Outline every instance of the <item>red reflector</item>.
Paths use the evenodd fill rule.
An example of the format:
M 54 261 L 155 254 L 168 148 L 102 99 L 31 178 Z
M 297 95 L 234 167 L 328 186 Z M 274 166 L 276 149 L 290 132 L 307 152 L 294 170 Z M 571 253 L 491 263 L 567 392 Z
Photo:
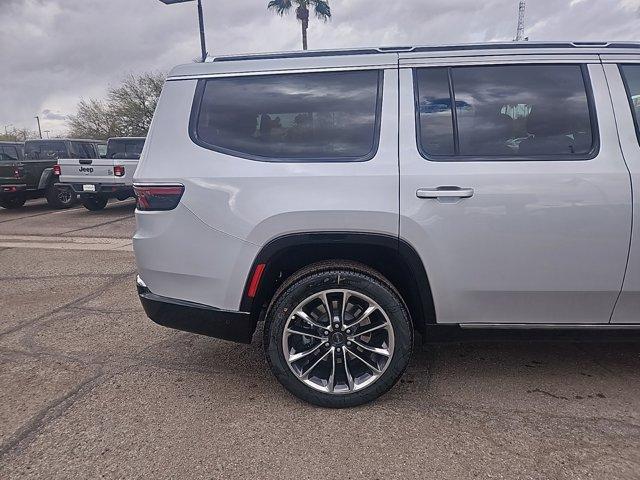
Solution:
M 57 164 L 53 166 L 53 174 L 57 176 L 60 176 L 61 174 L 61 168 L 59 164 Z
M 119 177 L 123 177 L 125 174 L 125 167 L 121 165 L 118 165 L 114 166 L 114 176 Z
M 180 185 L 142 186 L 133 185 L 137 200 L 137 209 L 143 211 L 162 211 L 171 210 L 177 207 L 184 191 L 184 186 Z
M 266 266 L 266 264 L 258 264 L 255 269 L 252 277 L 250 283 L 247 294 L 248 298 L 254 298 L 257 292 L 258 287 L 263 273 Z

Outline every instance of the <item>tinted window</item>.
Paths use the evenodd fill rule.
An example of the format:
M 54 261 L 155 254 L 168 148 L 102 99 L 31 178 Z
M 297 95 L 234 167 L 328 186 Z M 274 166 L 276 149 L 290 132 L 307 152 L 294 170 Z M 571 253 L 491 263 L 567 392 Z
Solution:
M 423 147 L 428 155 L 454 155 L 454 132 L 448 74 L 448 69 L 444 68 L 419 69 L 416 74 L 419 94 L 418 103 L 418 109 L 420 121 L 420 136 L 423 140 Z
M 510 158 L 544 156 L 585 156 L 592 150 L 594 141 L 592 130 L 588 98 L 581 65 L 514 65 L 503 66 L 459 67 L 448 69 L 454 93 L 457 136 L 453 135 L 455 156 L 481 156 Z M 435 142 L 436 149 L 430 144 L 439 136 L 449 135 L 450 129 L 432 120 L 433 115 L 423 113 L 422 103 L 432 95 L 430 88 L 439 96 L 444 89 L 446 80 L 443 75 L 431 82 L 420 81 L 422 72 L 418 72 L 418 89 L 420 137 L 423 151 L 428 155 L 439 155 L 438 150 L 443 143 L 441 139 Z M 453 114 L 450 100 L 447 115 Z M 429 135 L 430 128 L 437 131 Z
M 109 139 L 107 147 L 107 158 L 125 158 L 134 159 L 139 158 L 145 143 L 145 138 L 135 139 Z
M 210 79 L 206 81 L 196 126 L 196 140 L 214 148 L 243 155 L 263 157 L 273 160 L 302 159 L 348 159 L 357 160 L 366 158 L 375 151 L 377 139 L 376 121 L 379 101 L 379 86 L 382 76 L 376 71 L 355 71 L 351 72 L 273 75 Z
M 10 161 L 17 160 L 19 159 L 18 155 L 18 151 L 16 147 L 12 146 L 8 146 L 4 145 L 6 146 L 0 146 L 0 160 Z
M 107 152 L 107 145 L 105 144 L 97 144 L 97 152 L 100 157 L 105 157 Z
M 38 140 L 34 141 L 27 141 L 25 144 L 25 157 L 32 159 L 66 158 L 69 158 L 69 152 L 65 141 L 54 141 L 56 140 L 49 141 L 47 140 L 43 141 Z
M 81 142 L 71 142 L 73 151 L 72 158 L 89 159 L 97 157 L 95 150 L 92 144 Z
M 640 65 L 623 65 L 621 68 L 625 82 L 632 112 L 634 116 L 634 120 L 639 140 L 640 138 Z

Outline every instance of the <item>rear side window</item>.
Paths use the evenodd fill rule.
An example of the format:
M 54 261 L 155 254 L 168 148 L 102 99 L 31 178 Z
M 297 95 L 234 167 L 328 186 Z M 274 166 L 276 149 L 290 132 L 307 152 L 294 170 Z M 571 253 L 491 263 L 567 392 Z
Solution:
M 140 139 L 136 138 L 132 138 L 128 139 L 109 139 L 107 146 L 107 158 L 114 159 L 112 158 L 121 159 L 139 159 L 141 153 L 144 146 L 145 141 L 144 137 Z
M 370 159 L 377 149 L 381 101 L 382 73 L 376 70 L 252 76 L 210 79 L 201 81 L 192 116 L 191 134 L 194 141 L 203 147 L 246 158 L 274 161 L 356 161 Z
M 640 65 L 621 65 L 621 70 L 634 119 L 637 134 L 640 142 Z
M 86 159 L 91 159 L 97 157 L 96 152 L 92 144 L 87 143 L 83 142 L 71 142 L 72 147 L 73 151 L 73 158 Z
M 9 146 L 5 145 L 6 146 L 0 146 L 0 160 L 10 161 L 14 161 L 19 159 L 18 152 L 17 148 L 13 146 Z
M 503 66 L 480 66 L 418 69 L 416 73 L 416 103 L 419 143 L 422 154 L 433 160 L 456 161 L 483 159 L 563 159 L 569 157 L 583 158 L 592 154 L 596 144 L 587 85 L 585 67 L 578 65 L 507 65 Z
M 25 142 L 25 157 L 29 159 L 45 159 L 68 158 L 70 157 L 70 153 L 67 147 L 67 143 L 62 140 L 35 140 Z

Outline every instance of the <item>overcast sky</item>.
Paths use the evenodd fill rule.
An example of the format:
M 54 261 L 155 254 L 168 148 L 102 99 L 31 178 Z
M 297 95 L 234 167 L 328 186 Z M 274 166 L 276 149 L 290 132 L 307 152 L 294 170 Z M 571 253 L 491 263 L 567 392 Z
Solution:
M 51 130 L 51 135 L 64 133 L 66 115 L 73 113 L 80 98 L 102 97 L 109 86 L 117 85 L 126 74 L 150 70 L 166 71 L 176 64 L 187 63 L 200 55 L 195 1 L 167 7 L 157 0 L 0 0 L 0 129 L 7 125 L 36 129 L 34 115 L 41 115 L 43 130 Z M 518 0 L 412 0 L 394 1 L 372 0 L 329 0 L 334 18 L 325 25 L 312 18 L 309 33 L 309 48 L 319 48 L 471 42 L 513 39 L 516 29 Z M 639 40 L 640 0 L 528 0 L 526 34 L 533 40 Z M 300 49 L 300 29 L 294 14 L 282 19 L 266 9 L 267 0 L 203 0 L 208 45 L 211 55 L 221 54 Z

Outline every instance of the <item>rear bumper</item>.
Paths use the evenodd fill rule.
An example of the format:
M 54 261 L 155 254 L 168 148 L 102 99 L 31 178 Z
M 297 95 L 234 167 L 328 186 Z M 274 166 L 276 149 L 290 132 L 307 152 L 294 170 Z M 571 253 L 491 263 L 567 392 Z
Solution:
M 151 320 L 160 325 L 180 330 L 227 340 L 240 343 L 250 343 L 256 326 L 256 322 L 249 313 L 223 310 L 212 307 L 186 301 L 164 297 L 152 293 L 138 276 L 137 287 L 140 300 L 147 315 Z
M 27 191 L 27 184 L 0 184 L 0 196 L 5 195 L 10 195 Z
M 132 186 L 113 184 L 106 184 L 94 183 L 90 181 L 83 183 L 70 183 L 72 184 L 61 183 L 55 184 L 59 188 L 71 188 L 76 194 L 85 194 L 94 195 L 92 194 L 110 195 L 115 196 L 125 194 L 129 196 L 134 196 L 134 191 Z M 95 185 L 95 192 L 90 192 L 84 191 L 84 185 Z

